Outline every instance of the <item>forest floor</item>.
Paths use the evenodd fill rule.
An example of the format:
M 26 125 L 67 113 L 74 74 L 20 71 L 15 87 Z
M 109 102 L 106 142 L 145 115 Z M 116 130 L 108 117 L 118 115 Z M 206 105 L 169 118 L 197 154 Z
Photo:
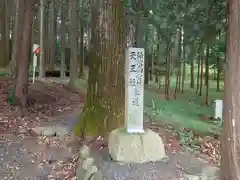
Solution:
M 176 100 L 172 98 L 171 100 L 165 100 L 164 87 L 159 89 L 155 83 L 151 83 L 145 87 L 144 98 L 144 113 L 146 118 L 150 119 L 150 121 L 157 122 L 158 126 L 165 127 L 162 129 L 171 129 L 171 133 L 175 138 L 174 139 L 180 141 L 180 144 L 196 154 L 202 155 L 212 164 L 219 166 L 220 162 L 220 143 L 219 136 L 220 136 L 222 127 L 219 121 L 215 121 L 211 118 L 213 114 L 212 104 L 214 100 L 223 98 L 223 91 L 216 92 L 216 82 L 210 82 L 209 95 L 209 105 L 205 105 L 205 100 L 204 96 L 205 90 L 203 87 L 203 95 L 201 96 L 196 95 L 196 89 L 190 89 L 189 81 L 186 81 L 184 93 L 178 92 Z M 81 88 L 83 93 L 86 89 L 87 85 L 86 78 L 79 79 L 78 84 L 79 88 Z M 175 84 L 174 79 L 173 78 L 171 86 L 171 90 L 173 93 Z M 154 128 L 155 124 L 150 127 Z M 221 89 L 223 86 L 221 83 Z
M 26 180 L 63 179 L 67 179 L 68 180 L 75 179 L 75 154 L 80 141 L 72 135 L 70 129 L 75 123 L 77 119 L 84 101 L 84 95 L 80 93 L 75 93 L 64 87 L 64 86 L 51 83 L 48 84 L 39 82 L 30 85 L 29 90 L 28 112 L 26 116 L 21 117 L 21 113 L 19 108 L 14 106 L 9 105 L 9 92 L 13 82 L 6 77 L 0 77 L 0 100 L 1 104 L 0 111 L 0 179 Z M 62 132 L 58 132 L 59 135 L 47 136 L 35 133 L 34 129 L 39 127 L 50 128 L 57 128 L 62 127 Z M 63 127 L 65 127 L 67 132 L 64 131 Z
M 69 121 L 67 124 L 74 125 L 84 100 L 84 95 L 80 92 L 85 92 L 86 82 L 86 78 L 79 80 L 80 93 L 72 92 L 61 84 L 66 84 L 69 80 L 59 80 L 59 78 L 48 78 L 44 83 L 38 82 L 29 86 L 29 104 L 31 108 L 27 109 L 29 113 L 26 117 L 22 118 L 19 108 L 8 105 L 9 93 L 9 89 L 11 86 L 11 81 L 7 81 L 3 78 L 0 83 L 0 99 L 1 103 L 0 114 L 0 159 L 1 157 L 0 169 L 1 179 L 43 179 L 43 177 L 50 179 L 74 179 L 74 167 L 76 164 L 74 155 L 77 147 L 80 143 L 74 136 L 54 137 L 37 136 L 30 130 L 43 124 L 54 125 L 64 122 Z M 220 156 L 220 142 L 218 139 L 219 132 L 219 124 L 208 120 L 206 117 L 210 116 L 209 106 L 203 106 L 204 98 L 196 96 L 194 90 L 185 90 L 185 93 L 178 93 L 177 100 L 164 101 L 164 94 L 153 86 L 146 87 L 145 96 L 145 116 L 148 120 L 148 127 L 158 133 L 163 137 L 166 149 L 179 152 L 183 149 L 193 152 L 197 156 L 215 166 L 219 166 Z M 209 96 L 213 99 L 221 97 L 221 93 L 217 94 L 211 91 L 213 95 Z M 173 165 L 184 171 L 184 168 Z M 187 169 L 188 163 L 186 163 L 185 169 Z

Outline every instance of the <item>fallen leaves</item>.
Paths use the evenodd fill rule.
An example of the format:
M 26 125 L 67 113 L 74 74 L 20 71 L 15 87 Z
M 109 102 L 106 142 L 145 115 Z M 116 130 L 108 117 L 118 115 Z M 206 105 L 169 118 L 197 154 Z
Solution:
M 220 140 L 212 138 L 208 139 L 209 140 L 203 141 L 205 142 L 201 144 L 201 151 L 200 149 L 201 153 L 202 153 L 208 156 L 209 159 L 209 163 L 219 166 L 220 166 L 221 155 L 220 154 Z
M 199 133 L 194 132 L 188 129 L 183 128 L 175 130 L 174 128 L 169 125 L 163 125 L 158 122 L 154 121 L 152 121 L 150 125 L 149 123 L 147 127 L 156 132 L 164 139 L 165 147 L 168 152 L 175 153 L 181 151 L 183 146 L 186 149 L 197 152 L 200 152 L 203 156 L 208 158 L 203 158 L 206 160 L 211 164 L 218 166 L 220 165 L 220 158 L 221 160 L 220 151 L 220 140 L 216 139 L 216 138 L 211 136 L 207 136 L 201 137 Z
M 13 81 L 8 79 L 8 80 L 4 79 L 4 80 L 0 79 L 0 133 L 4 134 L 7 133 L 27 133 L 27 127 L 32 127 L 41 122 L 48 122 L 53 120 L 57 116 L 63 115 L 72 111 L 78 107 L 84 100 L 84 95 L 79 93 L 75 93 L 66 88 L 62 85 L 54 84 L 46 84 L 38 82 L 34 84 L 29 85 L 28 102 L 27 114 L 25 117 L 21 117 L 20 107 L 13 106 L 8 103 L 9 99 L 9 92 L 11 87 L 13 87 Z
M 63 138 L 51 137 L 52 138 L 44 137 L 40 137 L 30 129 L 44 122 L 51 122 L 57 117 L 68 114 L 79 108 L 79 105 L 83 104 L 84 98 L 83 94 L 73 92 L 62 85 L 52 84 L 46 84 L 37 82 L 34 84 L 29 85 L 28 103 L 27 114 L 25 117 L 21 117 L 21 113 L 19 107 L 8 104 L 9 98 L 9 91 L 13 84 L 12 80 L 0 79 L 0 142 L 3 143 L 6 148 L 14 146 L 20 146 L 22 151 L 30 153 L 28 163 L 32 163 L 40 169 L 45 169 L 42 167 L 49 166 L 52 170 L 48 178 L 54 180 L 72 180 L 76 179 L 74 170 L 75 171 L 77 155 L 73 156 L 74 153 L 66 159 L 59 159 L 55 160 L 50 157 L 51 155 L 45 152 L 40 148 L 48 149 L 55 148 L 69 149 L 70 152 L 77 147 L 78 143 L 74 142 L 74 138 L 68 136 Z M 5 170 L 11 172 L 11 177 L 7 177 L 7 179 L 17 179 L 14 175 L 16 172 L 21 170 L 23 164 L 15 164 L 10 161 L 5 161 L 4 166 Z M 24 144 L 28 139 L 32 139 L 33 143 L 32 146 L 25 148 Z M 15 151 L 14 154 L 8 154 L 8 156 L 15 156 Z M 14 138 L 9 140 L 6 136 Z M 55 156 L 58 152 L 58 151 L 57 149 Z

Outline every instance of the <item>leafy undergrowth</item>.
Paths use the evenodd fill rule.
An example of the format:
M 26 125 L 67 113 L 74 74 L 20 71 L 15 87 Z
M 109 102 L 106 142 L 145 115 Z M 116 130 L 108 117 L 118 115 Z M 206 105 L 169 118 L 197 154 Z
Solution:
M 220 140 L 216 137 L 206 136 L 202 136 L 195 132 L 184 128 L 176 129 L 174 129 L 171 125 L 167 124 L 162 124 L 158 121 L 153 121 L 149 123 L 148 122 L 148 127 L 159 134 L 163 138 L 166 150 L 171 153 L 178 152 L 182 150 L 187 150 L 195 154 L 201 158 L 207 161 L 211 164 L 217 166 L 221 165 L 220 164 Z
M 52 84 L 47 85 L 43 83 L 39 82 L 29 85 L 27 114 L 23 118 L 21 115 L 20 108 L 9 104 L 9 93 L 10 89 L 13 85 L 13 81 L 9 79 L 5 78 L 1 78 L 0 81 L 0 131 L 2 134 L 7 133 L 16 133 L 20 131 L 24 131 L 23 128 L 27 129 L 26 128 L 34 126 L 39 123 L 43 122 L 47 122 L 52 120 L 56 117 L 70 112 L 77 108 L 84 100 L 84 95 L 79 93 L 74 93 L 69 90 L 62 85 Z

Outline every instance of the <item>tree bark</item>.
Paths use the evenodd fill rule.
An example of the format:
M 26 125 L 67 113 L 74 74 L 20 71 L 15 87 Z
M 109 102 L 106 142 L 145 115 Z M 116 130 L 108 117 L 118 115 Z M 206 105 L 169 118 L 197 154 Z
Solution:
M 195 72 L 194 74 L 195 67 L 194 58 L 195 60 L 194 56 L 195 58 L 195 49 L 193 44 L 191 50 L 190 55 L 191 69 L 191 73 L 190 77 L 191 75 L 190 82 L 190 88 L 194 89 L 195 85 Z
M 84 76 L 84 26 L 83 21 L 81 21 L 80 28 L 80 68 L 79 72 L 80 76 Z
M 19 32 L 21 32 L 22 33 L 21 50 L 19 54 L 20 61 L 18 63 L 18 72 L 16 82 L 15 95 L 16 103 L 20 106 L 22 110 L 25 110 L 25 108 L 27 104 L 28 82 L 28 76 L 29 56 L 29 52 L 31 40 L 32 27 L 34 11 L 34 0 L 22 0 L 21 3 L 24 3 L 24 13 L 23 30 Z
M 10 45 L 9 47 L 10 39 L 10 15 L 9 11 L 10 7 L 9 0 L 5 0 L 5 53 L 6 61 L 6 65 L 8 65 L 10 61 Z
M 5 16 L 6 16 L 5 10 L 6 12 L 5 5 L 5 0 L 1 0 L 0 3 L 0 36 L 1 34 L 0 39 L 0 65 L 1 67 L 5 67 L 7 64 L 8 63 L 6 55 L 6 38 L 5 33 L 6 35 L 5 28 L 6 20 Z
M 201 49 L 200 60 L 200 77 L 199 92 L 199 96 L 202 96 L 202 92 L 203 82 L 203 74 L 204 74 L 203 70 L 204 60 L 203 61 L 204 55 L 204 48 Z
M 51 70 L 55 69 L 54 68 L 56 57 L 56 42 L 57 36 L 56 27 L 57 23 L 56 18 L 57 17 L 56 14 L 56 9 L 55 7 L 56 5 L 54 1 L 52 1 L 50 5 L 51 12 L 50 13 L 50 51 L 49 68 Z
M 220 63 L 220 59 L 221 58 L 217 57 L 217 75 L 216 79 L 217 83 L 217 92 L 221 91 L 220 90 L 220 78 L 221 70 Z
M 118 127 L 124 127 L 124 111 L 125 97 L 124 84 L 125 47 L 126 43 L 124 42 L 125 38 L 124 33 L 124 3 L 120 0 L 91 0 L 92 28 L 89 63 L 89 72 L 87 96 L 81 120 L 77 130 L 79 132 L 83 131 L 85 135 L 93 136 L 96 135 L 107 135 L 112 130 Z
M 23 4 L 21 0 L 16 0 L 15 3 L 16 8 L 15 17 L 15 21 L 14 25 L 13 36 L 14 38 L 12 43 L 13 45 L 12 53 L 11 54 L 10 71 L 11 76 L 15 79 L 17 74 L 17 65 L 19 61 L 18 59 L 21 51 L 22 32 L 24 16 L 24 2 Z
M 40 57 L 39 62 L 40 60 L 39 65 L 39 77 L 40 79 L 45 77 L 45 53 L 46 55 L 45 50 L 46 49 L 45 46 L 46 42 L 44 41 L 46 40 L 45 37 L 45 33 L 46 27 L 45 29 L 46 21 L 45 23 L 46 17 L 45 19 L 46 14 L 45 12 L 46 10 L 45 3 L 46 5 L 45 0 L 41 0 L 40 11 Z
M 77 0 L 72 0 L 70 1 L 71 15 L 71 28 L 70 39 L 71 51 L 70 68 L 70 81 L 69 83 L 71 87 L 75 87 L 76 84 L 75 84 L 78 77 L 78 72 L 77 49 L 77 30 L 78 32 L 77 25 Z
M 240 27 L 239 21 L 240 13 L 240 5 L 238 0 L 229 1 L 229 9 L 228 30 L 229 34 L 228 37 L 227 64 L 225 78 L 224 83 L 226 88 L 224 90 L 224 106 L 223 104 L 224 112 L 224 131 L 222 135 L 221 144 L 221 163 L 220 172 L 221 180 L 239 180 L 240 178 L 240 125 L 240 103 L 239 99 L 240 85 L 240 63 L 239 59 L 240 53 L 239 49 L 240 43 L 240 33 L 239 35 Z
M 206 91 L 205 100 L 205 104 L 208 105 L 208 101 L 209 87 L 209 60 L 210 46 L 208 42 L 206 50 L 205 66 L 205 81 Z
M 65 14 L 67 12 L 63 11 L 65 10 L 65 7 L 63 3 L 61 6 L 61 25 L 60 34 L 61 38 L 60 42 L 61 54 L 61 78 L 65 78 L 66 74 L 65 72 L 66 70 L 66 64 L 65 60 L 66 54 L 66 35 L 65 37 L 66 31 L 66 24 L 65 19 L 66 21 Z

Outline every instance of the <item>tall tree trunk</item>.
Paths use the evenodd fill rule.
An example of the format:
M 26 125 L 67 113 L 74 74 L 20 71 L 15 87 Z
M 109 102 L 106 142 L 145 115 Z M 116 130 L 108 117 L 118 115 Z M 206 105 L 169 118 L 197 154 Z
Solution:
M 10 39 L 10 15 L 9 11 L 10 7 L 10 3 L 9 0 L 5 0 L 5 26 L 4 24 L 5 28 L 5 52 L 6 62 L 7 60 L 6 65 L 9 64 L 10 58 L 10 48 L 9 50 L 10 46 L 9 47 Z
M 200 73 L 201 69 L 201 49 L 202 45 L 200 45 L 198 52 L 198 68 L 197 83 L 197 87 L 196 94 L 198 94 L 200 85 L 200 77 L 201 71 Z
M 69 83 L 71 87 L 75 87 L 76 84 L 75 84 L 78 77 L 78 69 L 77 52 L 77 17 L 77 0 L 72 0 L 70 1 L 71 15 L 71 28 L 70 39 L 71 51 L 70 68 L 70 79 Z
M 201 57 L 200 62 L 201 62 L 200 65 L 200 77 L 199 92 L 199 96 L 202 96 L 203 80 L 203 74 L 204 74 L 203 70 L 204 60 L 203 61 L 204 53 L 204 48 L 201 49 L 200 59 Z
M 84 26 L 83 21 L 81 21 L 80 28 L 80 68 L 79 72 L 80 76 L 84 76 Z
M 194 74 L 195 70 L 194 58 L 195 60 L 194 56 L 195 57 L 194 45 L 193 44 L 191 50 L 190 55 L 191 69 L 191 73 L 190 77 L 191 75 L 190 82 L 190 88 L 192 88 L 192 90 L 195 86 L 195 72 Z
M 0 40 L 0 67 L 5 67 L 7 64 L 6 50 L 5 37 L 6 39 L 5 33 L 6 35 L 5 28 L 5 23 L 6 25 L 5 19 L 6 21 L 5 14 L 6 16 L 5 11 L 6 11 L 5 6 L 5 0 L 1 0 L 0 3 L 0 35 L 1 33 Z
M 50 17 L 49 2 L 46 1 L 45 8 L 46 6 L 45 13 L 45 21 L 44 40 L 46 42 L 44 51 L 45 53 L 45 57 L 44 55 L 45 59 L 44 61 L 45 65 L 45 70 L 47 69 L 47 65 L 49 65 L 50 59 L 50 47 L 51 43 L 49 42 L 50 38 L 49 24 L 50 20 L 49 15 Z
M 13 45 L 11 56 L 10 68 L 10 72 L 11 76 L 15 79 L 17 74 L 17 70 L 18 58 L 20 54 L 21 50 L 22 32 L 21 32 L 23 28 L 23 23 L 22 23 L 24 19 L 24 3 L 22 3 L 22 0 L 16 0 L 15 3 L 16 9 L 15 16 L 15 20 L 13 32 L 13 36 L 14 38 L 12 43 Z
M 45 12 L 46 10 L 45 4 L 45 0 L 41 0 L 40 11 L 40 57 L 39 62 L 40 60 L 39 65 L 39 77 L 40 79 L 45 77 L 45 66 L 46 54 L 45 52 L 46 48 L 45 47 L 46 43 L 45 39 L 46 41 L 45 35 L 46 29 L 45 25 L 46 27 L 46 16 L 45 18 L 46 14 Z
M 21 108 L 25 113 L 25 108 L 27 104 L 28 83 L 28 74 L 29 58 L 29 53 L 31 38 L 32 27 L 34 11 L 33 6 L 34 8 L 34 0 L 22 0 L 21 3 L 24 3 L 24 16 L 23 27 L 22 31 L 20 31 L 22 34 L 21 48 L 20 57 L 19 55 L 20 60 L 18 63 L 18 72 L 16 81 L 15 96 L 16 102 Z
M 64 23 L 66 23 L 65 19 L 66 21 L 65 15 L 66 11 L 65 13 L 65 7 L 63 3 L 61 6 L 61 25 L 60 34 L 61 38 L 60 42 L 61 54 L 61 78 L 65 78 L 66 74 L 65 75 L 66 68 L 66 64 L 65 60 L 66 54 L 66 35 L 65 37 L 66 31 L 66 24 Z
M 152 51 L 151 60 L 151 64 L 150 77 L 150 81 L 154 80 L 153 79 L 154 69 L 154 57 L 155 59 L 154 54 L 154 48 Z
M 49 65 L 49 69 L 53 70 L 54 69 L 54 65 L 56 58 L 56 40 L 57 36 L 56 27 L 57 23 L 56 18 L 57 17 L 56 14 L 56 9 L 55 7 L 56 5 L 54 1 L 52 1 L 50 5 L 51 12 L 50 13 L 50 54 Z
M 124 99 L 125 95 L 124 78 L 124 70 L 125 58 L 124 53 L 125 49 L 124 34 L 124 5 L 121 0 L 91 0 L 92 26 L 92 33 L 89 63 L 89 72 L 87 96 L 83 112 L 83 116 L 78 127 L 78 132 L 80 126 L 87 136 L 88 135 L 92 136 L 102 134 L 106 135 L 109 132 L 115 128 L 124 126 Z
M 205 73 L 205 81 L 206 91 L 205 100 L 205 104 L 208 105 L 208 101 L 209 87 L 209 60 L 210 46 L 208 42 L 206 50 L 205 67 L 205 70 L 206 68 Z
M 239 21 L 240 13 L 240 5 L 238 0 L 229 1 L 229 19 L 228 26 L 229 30 L 228 43 L 227 60 L 227 64 L 225 78 L 224 83 L 226 88 L 224 90 L 224 103 L 223 107 L 224 111 L 224 130 L 222 135 L 221 144 L 221 161 L 220 174 L 221 180 L 239 180 L 240 178 L 240 142 L 240 103 L 239 99 L 240 85 L 239 74 L 240 76 L 240 63 L 239 59 L 240 53 L 239 49 L 240 43 L 240 33 L 239 35 L 240 27 Z
M 166 71 L 167 73 L 166 75 L 167 79 L 166 77 L 167 82 L 165 84 L 166 88 L 165 92 L 166 90 L 166 99 L 169 100 L 170 98 L 170 92 L 171 76 L 171 68 L 170 70 L 172 60 L 171 55 L 171 50 L 169 46 L 168 48 L 168 52 L 169 50 L 168 54 L 167 63 Z
M 182 94 L 184 91 L 184 87 L 186 75 L 186 64 L 185 59 L 183 63 L 183 67 L 182 70 L 183 68 L 182 77 L 182 81 L 181 84 L 182 82 L 181 86 L 181 90 Z
M 216 77 L 217 85 L 217 91 L 220 91 L 220 79 L 221 69 L 220 65 L 221 67 L 220 63 L 220 59 L 221 58 L 217 57 L 217 79 Z
M 138 48 L 140 48 L 142 46 L 141 37 L 141 18 L 140 14 L 142 10 L 143 0 L 138 0 L 137 2 L 138 12 L 139 14 L 136 18 L 136 23 L 135 36 L 136 42 L 135 46 Z

